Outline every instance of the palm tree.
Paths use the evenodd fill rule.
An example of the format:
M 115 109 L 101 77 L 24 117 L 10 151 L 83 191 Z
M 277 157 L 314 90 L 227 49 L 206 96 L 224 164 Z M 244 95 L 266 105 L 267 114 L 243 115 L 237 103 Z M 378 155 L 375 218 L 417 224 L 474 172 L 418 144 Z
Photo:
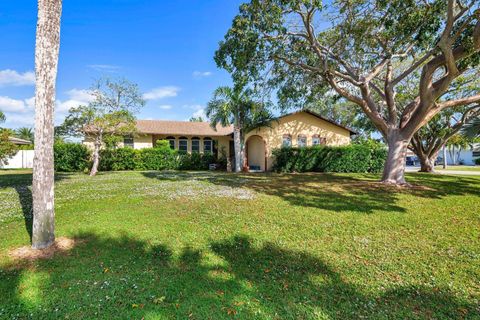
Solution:
M 22 128 L 18 128 L 15 132 L 17 137 L 19 138 L 33 142 L 34 140 L 34 133 L 32 129 L 33 128 L 24 127 L 20 127 Z
M 241 89 L 237 87 L 232 88 L 223 85 L 215 90 L 211 101 L 207 104 L 206 113 L 211 122 L 211 126 L 215 129 L 217 125 L 228 126 L 233 124 L 234 130 L 235 172 L 240 172 L 243 166 L 245 157 L 245 145 L 244 141 L 245 133 L 252 129 L 259 124 L 268 122 L 267 119 L 271 119 L 270 113 L 266 107 L 267 105 L 252 99 L 250 91 Z
M 5 115 L 1 110 L 0 112 L 0 123 L 4 122 L 6 119 Z
M 55 88 L 58 65 L 58 58 L 60 43 L 60 22 L 62 7 L 62 0 L 38 0 L 38 15 L 36 35 L 35 58 L 35 73 L 36 77 L 35 98 L 35 134 L 32 191 L 33 206 L 32 248 L 37 249 L 47 248 L 53 244 L 55 239 L 54 232 L 54 165 L 53 158 L 54 124 Z
M 462 131 L 464 135 L 469 136 L 467 137 L 473 138 L 480 137 L 480 117 L 478 117 L 466 124 Z

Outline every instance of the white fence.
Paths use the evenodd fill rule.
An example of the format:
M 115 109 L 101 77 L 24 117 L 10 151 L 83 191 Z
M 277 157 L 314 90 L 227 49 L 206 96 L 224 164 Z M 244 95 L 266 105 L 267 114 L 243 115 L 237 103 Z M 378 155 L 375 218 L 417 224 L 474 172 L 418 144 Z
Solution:
M 30 168 L 34 167 L 33 166 L 34 150 L 19 150 L 14 156 L 9 159 L 8 158 L 8 163 L 4 165 L 0 165 L 0 168 L 9 169 Z

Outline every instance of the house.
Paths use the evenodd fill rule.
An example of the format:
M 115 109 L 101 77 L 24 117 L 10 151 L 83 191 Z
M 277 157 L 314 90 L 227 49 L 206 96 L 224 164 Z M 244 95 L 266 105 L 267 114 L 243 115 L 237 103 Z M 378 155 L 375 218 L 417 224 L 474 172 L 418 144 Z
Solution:
M 32 168 L 33 166 L 34 150 L 18 150 L 15 155 L 7 159 L 6 163 L 0 163 L 0 168 L 5 169 L 13 169 L 28 168 Z M 32 143 L 31 141 L 18 138 L 14 137 L 9 137 L 9 141 L 13 143 L 18 146 L 27 145 L 31 145 Z
M 281 116 L 271 122 L 269 126 L 260 127 L 249 132 L 245 135 L 246 151 L 246 165 L 250 170 L 267 171 L 271 169 L 273 164 L 272 150 L 285 146 L 299 147 L 317 145 L 342 145 L 349 144 L 351 137 L 355 132 L 350 129 L 325 118 L 318 114 L 310 111 L 300 111 Z M 218 157 L 223 155 L 233 160 L 234 156 L 233 137 L 233 126 L 224 127 L 219 125 L 214 130 L 208 122 L 197 122 L 154 120 L 137 120 L 137 133 L 133 136 L 124 137 L 124 141 L 119 146 L 128 146 L 137 149 L 153 147 L 157 140 L 169 140 L 171 148 L 185 152 L 212 152 Z M 83 143 L 93 149 L 93 137 L 86 136 Z

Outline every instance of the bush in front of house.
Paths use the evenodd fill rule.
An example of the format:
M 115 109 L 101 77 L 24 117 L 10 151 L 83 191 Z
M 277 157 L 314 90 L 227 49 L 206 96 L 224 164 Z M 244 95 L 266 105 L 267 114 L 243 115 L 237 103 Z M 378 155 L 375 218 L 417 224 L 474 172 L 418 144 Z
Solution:
M 480 165 L 480 158 L 476 158 L 478 159 L 475 159 L 475 163 L 476 165 Z
M 329 172 L 374 173 L 380 172 L 383 168 L 384 162 L 386 158 L 387 152 L 381 145 L 372 143 L 365 143 L 363 144 L 355 144 L 344 146 L 317 146 L 298 148 L 285 147 L 272 151 L 275 159 L 273 170 L 280 172 Z
M 101 171 L 145 170 L 208 170 L 211 163 L 216 163 L 215 155 L 208 153 L 203 154 L 197 153 L 180 153 L 172 149 L 167 145 L 157 143 L 155 148 L 145 148 L 136 150 L 128 147 L 113 149 L 102 150 L 99 167 Z
M 71 172 L 82 171 L 88 168 L 89 166 L 91 154 L 87 147 L 81 144 L 77 143 L 65 143 L 54 143 L 54 166 L 56 171 L 61 172 Z

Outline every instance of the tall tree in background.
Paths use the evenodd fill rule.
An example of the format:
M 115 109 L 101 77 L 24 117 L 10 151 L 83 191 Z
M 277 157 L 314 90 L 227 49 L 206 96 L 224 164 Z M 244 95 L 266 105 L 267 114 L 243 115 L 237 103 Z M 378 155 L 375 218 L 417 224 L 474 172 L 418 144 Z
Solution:
M 265 104 L 255 100 L 251 96 L 252 94 L 250 90 L 245 90 L 239 86 L 231 87 L 224 86 L 215 89 L 212 100 L 207 104 L 206 115 L 210 120 L 212 128 L 216 128 L 217 124 L 224 126 L 233 125 L 234 129 L 235 172 L 240 172 L 244 164 L 245 144 L 244 142 L 245 134 L 254 127 L 268 121 L 271 117 Z
M 443 111 L 434 117 L 423 127 L 414 134 L 409 147 L 418 157 L 420 161 L 420 172 L 433 172 L 436 159 L 442 148 L 449 144 L 449 140 L 457 136 L 458 134 L 465 125 L 480 114 L 480 105 L 473 105 L 475 106 L 464 107 L 460 110 L 448 109 Z
M 462 133 L 470 138 L 480 138 L 480 116 L 474 119 L 473 119 L 468 123 L 465 126 L 462 130 Z
M 479 63 L 480 37 L 480 2 L 472 0 L 434 0 L 416 1 L 394 0 L 364 0 L 360 1 L 338 0 L 324 6 L 320 0 L 251 0 L 250 4 L 243 4 L 215 57 L 217 64 L 231 73 L 235 81 L 249 81 L 257 85 L 264 83 L 277 88 L 286 84 L 304 82 L 320 86 L 327 85 L 338 94 L 361 109 L 383 136 L 389 148 L 382 179 L 385 183 L 402 185 L 406 183 L 404 176 L 406 151 L 413 134 L 442 110 L 480 102 L 479 91 L 468 97 L 440 102 L 439 98 L 445 95 L 453 81 Z M 416 86 L 415 97 L 406 103 L 397 100 L 398 88 L 416 73 L 420 74 Z M 327 21 L 322 17 L 335 17 Z
M 93 138 L 94 142 L 93 159 L 93 163 L 90 174 L 92 176 L 97 175 L 100 158 L 100 150 L 106 141 L 111 141 L 111 138 L 126 135 L 133 135 L 135 132 L 135 114 L 146 104 L 137 85 L 125 79 L 113 80 L 106 78 L 97 81 L 90 91 L 94 99 L 86 106 L 80 106 L 71 108 L 64 122 L 58 129 L 59 135 L 83 136 Z
M 24 127 L 22 127 L 15 130 L 15 134 L 18 138 L 34 142 L 34 133 L 32 128 Z
M 55 228 L 54 217 L 54 163 L 53 154 L 54 132 L 54 112 L 58 61 L 60 42 L 60 23 L 62 8 L 62 0 L 38 0 L 38 16 L 36 36 L 35 59 L 36 86 L 35 91 L 35 138 L 32 187 L 33 207 L 32 248 L 39 249 L 49 247 L 55 240 L 54 232 Z
M 5 115 L 0 109 L 0 123 L 5 121 L 6 119 Z
M 9 138 L 10 134 L 10 130 L 6 129 L 0 127 L 0 166 L 6 164 L 7 164 L 7 160 L 17 152 L 17 148 L 15 144 L 11 142 Z M 6 119 L 5 115 L 0 110 L 0 123 L 3 123 Z

